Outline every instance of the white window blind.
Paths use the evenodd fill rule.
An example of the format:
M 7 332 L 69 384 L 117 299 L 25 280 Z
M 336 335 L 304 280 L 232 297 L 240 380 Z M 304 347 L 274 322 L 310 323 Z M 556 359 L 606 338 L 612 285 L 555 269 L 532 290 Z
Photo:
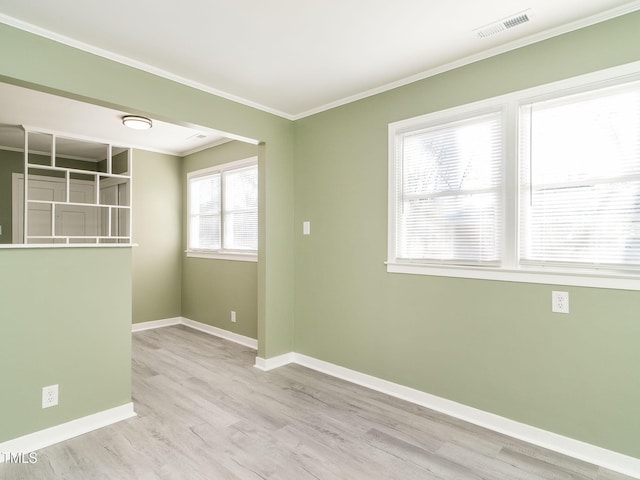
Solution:
M 256 165 L 224 172 L 224 248 L 230 250 L 257 250 L 258 246 L 258 173 Z
M 395 260 L 470 265 L 498 265 L 501 259 L 502 215 L 502 185 L 503 142 L 502 113 L 498 111 L 401 133 L 396 136 L 395 188 L 396 194 L 396 244 Z
M 254 254 L 258 251 L 258 169 L 254 158 L 250 161 L 240 161 L 190 173 L 188 179 L 189 216 L 188 235 L 188 252 L 201 252 L 219 255 Z
M 520 264 L 615 269 L 632 269 L 640 266 L 640 82 L 620 86 L 604 88 L 586 93 L 529 104 L 520 108 Z
M 193 179 L 189 182 L 190 207 L 189 230 L 189 248 L 200 250 L 217 250 L 221 248 L 221 173 L 216 173 Z

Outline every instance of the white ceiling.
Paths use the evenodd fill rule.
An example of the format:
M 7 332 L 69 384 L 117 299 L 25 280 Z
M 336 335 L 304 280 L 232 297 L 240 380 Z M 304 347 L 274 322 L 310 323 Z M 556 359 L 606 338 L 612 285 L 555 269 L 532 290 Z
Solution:
M 94 2 L 83 0 L 0 0 L 0 21 L 67 44 L 290 119 L 299 118 L 533 42 L 640 9 L 640 0 L 446 0 L 321 0 L 182 0 L 178 2 L 158 2 L 149 0 Z M 177 125 L 154 119 L 154 128 L 141 132 L 123 128 L 120 117 L 128 113 L 0 83 L 0 146 L 19 149 L 23 143 L 18 124 L 138 148 L 182 156 L 227 141 L 226 134 L 195 125 Z M 524 11 L 532 18 L 527 23 L 486 38 L 479 38 L 475 30 Z
M 228 141 L 223 133 L 203 127 L 177 125 L 153 119 L 153 128 L 144 131 L 127 129 L 122 123 L 121 118 L 131 112 L 115 110 L 24 88 L 0 82 L 0 146 L 11 149 L 22 149 L 24 145 L 23 130 L 16 126 L 26 126 L 38 131 L 70 135 L 74 137 L 164 153 L 182 156 Z M 88 150 L 85 156 L 92 157 Z
M 640 1 L 608 0 L 388 0 L 188 0 L 159 2 L 150 0 L 112 0 L 105 2 L 78 0 L 0 0 L 0 21 L 13 25 L 271 112 L 294 119 L 500 51 L 632 11 L 640 9 Z M 533 13 L 532 21 L 489 38 L 480 39 L 473 30 L 529 9 Z

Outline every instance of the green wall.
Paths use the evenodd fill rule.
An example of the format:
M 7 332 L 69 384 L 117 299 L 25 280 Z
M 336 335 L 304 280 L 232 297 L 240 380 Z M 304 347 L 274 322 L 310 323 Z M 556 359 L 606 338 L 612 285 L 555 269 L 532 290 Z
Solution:
M 572 314 L 561 316 L 550 314 L 549 299 L 552 286 L 388 274 L 385 269 L 387 214 L 387 124 L 393 121 L 640 59 L 640 13 L 634 13 L 306 118 L 295 123 L 4 25 L 0 25 L 0 80 L 174 122 L 200 125 L 259 140 L 260 200 L 260 250 L 257 268 L 257 334 L 260 357 L 269 358 L 293 350 L 632 456 L 640 457 L 637 433 L 640 426 L 640 388 L 636 372 L 640 359 L 640 324 L 636 319 L 640 303 L 638 292 L 569 287 Z M 0 412 L 0 439 L 7 439 L 130 401 L 131 252 L 127 249 L 45 249 L 41 250 L 0 250 L 0 290 L 3 296 L 2 364 L 21 365 L 4 373 Z M 134 252 L 134 291 L 146 303 L 134 305 L 136 320 L 164 318 L 179 310 L 198 317 L 198 298 L 174 298 L 154 311 L 154 288 L 139 292 L 152 272 L 155 247 L 144 235 L 163 229 L 159 222 L 140 230 L 141 253 Z M 69 404 L 43 411 L 39 409 L 40 387 L 60 380 L 62 402 L 69 391 Z M 210 276 L 210 264 L 183 259 L 184 286 Z M 177 172 L 173 159 L 163 159 L 159 176 L 172 186 Z M 245 273 L 221 262 L 214 278 L 240 279 Z M 164 263 L 163 272 L 178 272 L 180 252 Z M 312 221 L 312 236 L 301 236 L 303 220 Z M 159 289 L 171 289 L 176 278 L 161 280 Z M 111 301 L 100 304 L 97 294 L 108 290 Z M 143 181 L 140 171 L 134 171 L 134 186 Z M 168 195 L 180 197 L 180 183 Z M 171 225 L 173 242 L 181 228 Z M 74 291 L 74 304 L 68 301 L 69 292 Z M 169 251 L 169 241 L 157 251 Z
M 250 262 L 197 258 L 185 256 L 183 260 L 182 304 L 182 315 L 186 318 L 227 330 L 252 338 L 257 339 L 257 263 Z M 182 182 L 183 188 L 183 251 L 187 248 L 186 232 L 187 226 L 187 218 L 186 177 L 189 172 L 258 155 L 258 147 L 250 144 L 234 141 L 184 157 Z M 229 313 L 236 310 L 236 323 L 231 323 Z
M 3 365 L 27 365 L 23 369 L 9 368 L 3 374 L 3 394 L 0 398 L 1 421 L 0 438 L 9 439 L 107 408 L 115 407 L 130 401 L 130 350 L 132 262 L 130 249 L 0 249 L 0 290 L 3 296 L 2 338 Z M 293 350 L 293 122 L 55 42 L 0 23 L 0 81 L 182 124 L 200 125 L 263 142 L 258 149 L 261 188 L 259 261 L 257 268 L 259 356 L 267 358 Z M 39 407 L 41 387 L 53 382 L 60 378 L 61 406 L 42 411 Z M 43 340 L 35 341 L 30 335 L 40 331 L 48 333 L 56 348 L 71 352 L 60 362 L 41 357 Z M 57 279 L 42 275 L 46 285 L 29 278 L 38 272 L 34 263 L 57 269 Z M 160 314 L 136 304 L 136 315 L 143 318 Z M 96 295 L 109 292 L 109 301 L 102 303 L 96 314 Z M 85 325 L 94 327 L 96 334 L 88 334 Z M 69 291 L 74 292 L 75 305 L 70 302 Z M 96 353 L 95 357 L 84 355 L 88 349 Z M 39 297 L 48 301 L 41 304 L 33 300 Z M 15 317 L 22 321 L 15 326 L 11 324 Z M 161 311 L 163 318 L 172 306 Z
M 495 57 L 295 122 L 295 351 L 586 442 L 640 458 L 640 383 L 637 376 L 640 363 L 640 292 L 564 287 L 571 295 L 571 312 L 568 316 L 550 313 L 551 286 L 396 274 L 386 274 L 387 230 L 387 126 L 391 122 L 640 59 L 640 13 L 636 13 Z M 302 221 L 311 220 L 311 236 L 302 236 Z
M 133 250 L 133 323 L 137 323 L 183 316 L 187 318 L 253 338 L 257 338 L 257 263 L 194 258 L 186 258 L 183 252 L 186 248 L 186 174 L 190 171 L 258 155 L 258 146 L 235 141 L 227 143 L 183 158 L 140 150 L 134 150 L 133 206 L 133 232 L 136 245 Z M 237 312 L 237 323 L 230 323 L 230 310 Z
M 112 107 L 177 123 L 201 125 L 261 142 L 258 149 L 261 193 L 259 235 L 257 333 L 259 344 L 258 354 L 265 359 L 291 351 L 293 347 L 293 246 L 293 186 L 293 122 L 127 66 L 64 45 L 0 23 L 0 80 L 100 105 Z
M 133 241 L 137 246 L 133 248 L 133 322 L 138 323 L 181 316 L 181 237 L 182 207 L 181 158 L 174 156 L 139 150 L 134 150 L 133 155 L 133 172 L 132 191 L 133 219 L 132 223 Z
M 0 149 L 0 224 L 2 227 L 2 233 L 0 236 L 0 244 L 8 244 L 12 243 L 12 173 L 22 173 L 24 169 L 24 156 L 22 152 L 15 152 Z
M 43 249 L 0 249 L 0 296 L 2 304 L 0 346 L 0 364 L 2 368 L 2 393 L 0 397 L 0 442 L 128 403 L 131 399 L 131 274 L 131 248 L 47 248 Z M 41 409 L 42 386 L 59 384 L 59 406 Z

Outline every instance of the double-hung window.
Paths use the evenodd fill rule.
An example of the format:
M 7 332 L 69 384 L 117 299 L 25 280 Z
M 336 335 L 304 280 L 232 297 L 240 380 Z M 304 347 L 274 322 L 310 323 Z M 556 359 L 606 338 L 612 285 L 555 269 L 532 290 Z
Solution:
M 188 191 L 188 255 L 251 261 L 257 260 L 258 240 L 258 176 L 257 159 L 254 157 L 249 159 L 191 172 L 187 175 Z
M 634 289 L 640 289 L 640 66 L 635 66 L 549 85 L 390 124 L 389 129 L 389 203 L 388 272 L 392 272 L 529 282 Z
M 397 161 L 395 165 L 395 257 L 406 262 L 427 262 L 435 264 L 470 265 L 499 265 L 501 258 L 502 199 L 503 115 L 500 110 L 467 115 L 462 118 L 450 118 L 416 130 L 412 128 L 397 134 Z
M 520 108 L 520 262 L 525 265 L 616 270 L 635 270 L 640 264 L 640 83 L 635 82 L 574 95 L 533 102 Z

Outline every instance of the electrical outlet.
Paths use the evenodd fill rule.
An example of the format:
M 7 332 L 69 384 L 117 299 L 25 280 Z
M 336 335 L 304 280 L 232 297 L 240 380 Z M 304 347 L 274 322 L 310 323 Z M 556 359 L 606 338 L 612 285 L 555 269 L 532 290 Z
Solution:
M 46 408 L 58 405 L 58 384 L 54 385 L 48 386 L 42 388 L 42 408 Z
M 552 312 L 558 313 L 562 313 L 569 314 L 569 293 L 560 291 L 552 291 Z
M 235 311 L 231 311 L 231 321 L 232 323 L 236 323 L 236 313 Z

